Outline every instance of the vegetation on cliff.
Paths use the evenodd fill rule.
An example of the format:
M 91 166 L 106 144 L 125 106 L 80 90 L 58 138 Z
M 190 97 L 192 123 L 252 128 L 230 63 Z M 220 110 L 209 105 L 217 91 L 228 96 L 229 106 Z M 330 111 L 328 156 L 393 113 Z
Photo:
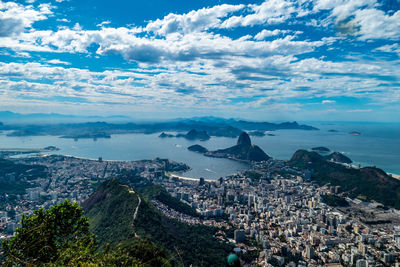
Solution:
M 122 242 L 111 249 L 109 245 L 103 250 L 99 250 L 96 244 L 96 238 L 89 230 L 89 223 L 87 218 L 83 216 L 83 209 L 77 204 L 66 201 L 52 207 L 48 210 L 40 209 L 35 211 L 32 215 L 23 217 L 21 223 L 21 227 L 17 229 L 15 236 L 8 240 L 3 241 L 2 246 L 4 254 L 2 263 L 6 266 L 137 266 L 135 267 L 144 266 L 148 267 L 153 266 L 171 266 L 171 265 L 164 250 L 147 239 L 135 239 L 128 242 Z
M 158 211 L 153 205 L 151 201 L 151 196 L 158 195 L 148 188 L 152 184 L 137 183 L 141 188 L 135 188 L 116 180 L 109 180 L 100 186 L 96 191 L 83 205 L 90 222 L 93 233 L 97 235 L 100 246 L 104 247 L 109 242 L 113 248 L 120 243 L 134 240 L 138 238 L 146 238 L 165 249 L 170 257 L 172 263 L 178 263 L 182 261 L 186 267 L 191 264 L 197 265 L 204 264 L 202 265 L 222 266 L 224 263 L 224 259 L 232 249 L 231 245 L 222 242 L 215 238 L 216 228 L 199 225 L 189 225 L 167 217 Z
M 292 166 L 302 169 L 308 169 L 312 170 L 312 174 L 311 179 L 322 185 L 329 183 L 335 186 L 340 186 L 340 191 L 348 195 L 349 197 L 354 198 L 361 195 L 365 196 L 367 200 L 374 200 L 388 206 L 391 206 L 400 209 L 400 181 L 393 178 L 380 169 L 373 167 L 355 168 L 351 167 L 347 167 L 343 165 L 328 161 L 322 156 L 315 152 L 309 152 L 305 150 L 297 150 L 289 162 Z

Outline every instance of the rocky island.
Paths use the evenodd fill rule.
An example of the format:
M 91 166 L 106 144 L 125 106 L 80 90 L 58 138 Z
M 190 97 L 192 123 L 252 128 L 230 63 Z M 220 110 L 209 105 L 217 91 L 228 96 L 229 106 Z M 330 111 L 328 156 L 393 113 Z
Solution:
M 194 152 L 203 153 L 209 152 L 207 151 L 209 150 L 204 147 L 200 145 L 196 144 L 196 145 L 189 146 L 188 149 L 189 150 Z
M 96 133 L 86 133 L 82 134 L 66 135 L 60 137 L 60 138 L 73 139 L 77 140 L 80 139 L 93 139 L 104 138 L 108 139 L 112 136 L 104 132 L 98 132 Z
M 164 132 L 163 132 L 158 136 L 161 138 L 170 138 L 175 137 L 175 135 L 166 133 Z
M 44 148 L 44 150 L 49 151 L 57 151 L 61 150 L 57 147 L 53 146 L 48 146 Z
M 226 158 L 243 161 L 265 161 L 271 158 L 261 149 L 261 148 L 255 145 L 252 145 L 249 135 L 243 131 L 239 137 L 236 145 L 229 148 L 213 151 L 209 151 L 204 154 L 206 156 L 213 157 Z
M 210 135 L 205 131 L 199 131 L 195 129 L 191 129 L 187 134 L 177 134 L 176 137 L 183 137 L 189 140 L 196 140 L 205 141 L 210 139 Z

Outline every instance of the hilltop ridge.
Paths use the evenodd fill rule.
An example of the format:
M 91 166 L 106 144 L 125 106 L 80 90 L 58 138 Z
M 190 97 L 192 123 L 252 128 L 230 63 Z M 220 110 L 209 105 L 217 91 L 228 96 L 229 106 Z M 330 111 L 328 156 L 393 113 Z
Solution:
M 366 198 L 366 200 L 374 200 L 388 206 L 400 209 L 400 181 L 391 177 L 382 170 L 378 168 L 372 167 L 357 168 L 333 162 L 315 152 L 311 152 L 304 150 L 297 150 L 288 163 L 292 166 L 297 168 L 310 170 L 312 174 L 310 178 L 319 184 L 322 185 L 329 183 L 335 186 L 340 186 L 340 191 L 352 198 L 362 196 Z
M 115 179 L 109 180 L 100 185 L 88 200 L 83 204 L 85 210 L 85 214 L 89 219 L 91 230 L 96 235 L 101 246 L 109 243 L 114 246 L 119 243 L 146 237 L 167 251 L 171 257 L 176 260 L 181 257 L 186 267 L 191 264 L 198 265 L 202 262 L 211 266 L 216 264 L 221 267 L 227 254 L 231 251 L 232 247 L 216 239 L 214 235 L 217 229 L 199 224 L 200 225 L 189 225 L 167 217 L 154 207 L 152 200 L 157 194 L 154 195 L 155 189 L 152 183 L 130 174 L 126 174 L 122 179 L 137 184 L 138 188 L 133 187 L 129 184 Z M 180 255 L 177 255 L 178 250 Z

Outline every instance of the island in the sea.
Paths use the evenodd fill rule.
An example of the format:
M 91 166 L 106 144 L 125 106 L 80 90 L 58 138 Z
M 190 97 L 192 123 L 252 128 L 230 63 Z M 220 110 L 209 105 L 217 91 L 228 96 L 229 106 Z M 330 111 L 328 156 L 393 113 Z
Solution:
M 193 129 L 188 132 L 189 133 L 183 134 L 177 134 L 176 137 L 183 137 L 189 140 L 196 140 L 205 141 L 210 139 L 210 135 L 205 131 Z
M 161 138 L 171 138 L 175 137 L 175 135 L 166 133 L 164 132 L 163 132 L 158 136 Z
M 205 141 L 210 139 L 211 138 L 209 134 L 205 131 L 193 129 L 190 130 L 190 131 L 185 134 L 181 133 L 174 135 L 163 132 L 158 136 L 161 138 L 171 138 L 175 137 L 180 138 L 184 138 L 188 140 L 196 140 Z
M 361 133 L 356 131 L 349 132 L 350 135 L 354 135 L 357 136 L 361 135 Z
M 53 146 L 48 146 L 44 148 L 44 150 L 49 151 L 57 151 L 61 150 L 57 147 Z
M 242 161 L 246 161 L 250 162 L 255 160 L 256 162 L 269 160 L 270 158 L 261 148 L 255 145 L 252 145 L 251 140 L 249 136 L 246 132 L 242 132 L 242 133 L 239 137 L 236 145 L 225 149 L 221 149 L 214 151 L 209 151 L 203 154 L 206 156 L 211 157 L 225 158 L 237 160 Z
M 82 139 L 93 139 L 104 138 L 108 139 L 112 136 L 104 132 L 96 132 L 94 133 L 87 133 L 81 134 L 65 135 L 60 137 L 60 138 L 75 139 L 75 140 Z
M 207 151 L 209 150 L 204 147 L 200 145 L 196 144 L 196 145 L 189 146 L 188 149 L 189 150 L 194 152 L 203 153 L 209 152 Z
M 264 131 L 261 131 L 257 130 L 255 131 L 251 131 L 247 133 L 251 136 L 253 136 L 262 137 L 266 135 Z

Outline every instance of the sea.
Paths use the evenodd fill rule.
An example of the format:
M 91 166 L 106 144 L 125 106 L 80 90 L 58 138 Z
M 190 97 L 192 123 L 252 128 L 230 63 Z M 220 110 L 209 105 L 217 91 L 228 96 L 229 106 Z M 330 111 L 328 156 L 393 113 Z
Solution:
M 50 153 L 94 159 L 101 157 L 105 160 L 130 160 L 153 159 L 157 157 L 166 158 L 189 165 L 192 169 L 182 175 L 193 178 L 217 179 L 249 168 L 247 164 L 227 159 L 205 157 L 201 154 L 187 150 L 188 145 L 199 144 L 210 150 L 225 148 L 236 145 L 236 138 L 214 137 L 207 141 L 190 141 L 183 138 L 158 138 L 159 133 L 153 134 L 122 134 L 114 135 L 109 139 L 80 139 L 76 141 L 72 139 L 65 139 L 54 136 L 8 137 L 4 131 L 0 136 L 0 149 L 23 148 L 30 148 L 35 149 L 50 146 L 56 146 L 61 150 Z M 311 149 L 312 147 L 323 146 L 342 153 L 351 158 L 355 164 L 362 166 L 375 166 L 387 172 L 400 175 L 400 124 L 390 123 L 308 122 L 306 123 L 321 129 L 317 131 L 291 130 L 281 130 L 269 132 L 275 136 L 251 137 L 252 143 L 259 146 L 271 157 L 282 160 L 288 160 L 299 149 Z M 352 135 L 348 132 L 359 132 L 361 135 Z

